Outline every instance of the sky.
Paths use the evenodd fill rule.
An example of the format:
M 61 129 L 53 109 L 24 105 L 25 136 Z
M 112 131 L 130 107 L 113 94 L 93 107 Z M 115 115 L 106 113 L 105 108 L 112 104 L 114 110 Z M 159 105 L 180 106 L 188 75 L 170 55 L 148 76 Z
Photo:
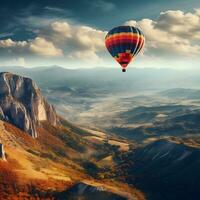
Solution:
M 199 0 L 171 0 L 166 1 L 162 0 L 128 0 L 124 1 L 120 0 L 44 0 L 11 0 L 1 0 L 0 15 L 0 65 L 5 66 L 22 66 L 29 67 L 57 65 L 70 68 L 114 67 L 119 67 L 118 63 L 110 56 L 105 47 L 104 40 L 105 36 L 109 30 L 116 26 L 123 25 L 130 25 L 135 26 L 141 29 L 145 35 L 146 41 L 144 49 L 130 65 L 131 68 L 166 68 L 187 69 L 198 68 L 200 59 L 200 4 Z

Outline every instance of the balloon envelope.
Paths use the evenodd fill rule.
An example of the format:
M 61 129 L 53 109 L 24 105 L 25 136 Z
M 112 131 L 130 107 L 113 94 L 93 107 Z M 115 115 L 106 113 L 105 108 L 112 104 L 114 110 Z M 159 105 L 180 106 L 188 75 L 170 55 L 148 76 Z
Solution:
M 116 27 L 109 31 L 107 35 L 106 34 L 105 43 L 106 47 L 110 53 L 115 59 L 122 67 L 124 72 L 127 66 L 136 55 L 140 52 L 144 45 L 145 39 L 144 35 L 143 34 L 138 28 L 130 26 L 118 26 L 120 27 Z

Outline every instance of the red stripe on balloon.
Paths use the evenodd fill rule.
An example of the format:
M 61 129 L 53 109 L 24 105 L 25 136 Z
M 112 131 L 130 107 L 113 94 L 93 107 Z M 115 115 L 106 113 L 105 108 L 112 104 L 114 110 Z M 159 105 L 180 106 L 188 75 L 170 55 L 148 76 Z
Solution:
M 142 40 L 141 40 L 137 43 L 136 41 L 128 40 L 121 40 L 119 41 L 112 41 L 108 43 L 106 43 L 106 47 L 110 49 L 111 48 L 115 46 L 117 47 L 118 46 L 122 46 L 127 44 L 134 45 L 138 44 L 139 46 L 142 42 Z
M 128 36 L 124 36 L 122 37 L 114 37 L 106 40 L 106 42 L 117 41 L 124 40 L 125 39 L 133 41 L 137 41 L 138 40 L 138 37 L 136 37 L 130 36 L 132 37 Z M 142 38 L 141 36 L 139 39 L 141 40 Z
M 123 37 L 125 38 L 118 39 L 106 40 L 106 44 L 110 44 L 118 42 L 119 43 L 121 43 L 121 41 L 126 41 L 133 42 L 137 43 L 138 39 L 139 38 L 132 38 L 126 37 L 128 38 Z M 140 37 L 139 42 L 143 40 L 143 38 L 141 38 Z

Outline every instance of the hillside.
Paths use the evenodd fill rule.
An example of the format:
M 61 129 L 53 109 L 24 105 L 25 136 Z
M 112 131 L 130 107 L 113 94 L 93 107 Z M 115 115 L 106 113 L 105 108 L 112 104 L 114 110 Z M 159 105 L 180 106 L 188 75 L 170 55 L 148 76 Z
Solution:
M 120 156 L 115 157 L 119 164 L 117 169 L 119 176 L 123 175 L 128 183 L 135 185 L 143 191 L 145 192 L 147 199 L 152 200 L 175 200 L 180 199 L 184 200 L 191 199 L 198 199 L 200 194 L 199 187 L 200 189 L 200 183 L 199 178 L 200 174 L 199 170 L 200 164 L 200 148 L 190 147 L 186 145 L 168 141 L 169 140 L 160 140 L 139 148 L 134 151 L 128 153 Z
M 106 134 L 99 131 L 83 128 L 73 124 L 58 116 L 59 123 L 51 124 L 51 118 L 46 118 L 36 123 L 35 130 L 37 133 L 37 137 L 34 137 L 22 128 L 18 127 L 7 118 L 0 120 L 0 143 L 4 145 L 5 154 L 6 160 L 0 160 L 0 188 L 1 198 L 6 199 L 22 199 L 26 198 L 37 199 L 62 199 L 67 195 L 72 194 L 69 199 L 82 198 L 91 199 L 101 197 L 109 200 L 114 199 L 134 199 L 143 200 L 144 196 L 140 191 L 130 186 L 115 179 L 110 179 L 112 171 L 112 165 L 104 166 L 103 160 L 109 156 L 112 158 L 115 153 L 128 150 L 129 143 L 125 141 L 120 142 L 120 138 L 111 136 L 107 139 Z M 21 101 L 24 102 L 23 96 L 18 95 L 22 93 L 17 94 L 17 90 L 15 90 L 15 95 L 11 100 L 17 102 Z M 77 184 L 79 184 L 85 188 L 93 188 L 79 192 Z M 27 104 L 31 107 L 34 102 L 26 100 Z M 17 76 L 12 80 L 18 80 L 17 75 L 10 75 L 7 77 L 12 77 Z M 94 142 L 93 137 L 97 137 L 99 142 Z M 12 81 L 12 86 L 16 88 L 15 81 Z M 34 117 L 38 116 L 33 111 Z M 2 93 L 1 98 L 5 97 Z M 8 111 L 8 112 L 10 108 L 6 107 Z M 125 144 L 126 148 L 122 148 Z
M 34 139 L 14 126 L 6 122 L 0 121 L 1 134 L 0 139 L 5 147 L 6 157 L 7 161 L 1 161 L 0 166 L 2 169 L 0 175 L 2 177 L 1 182 L 1 194 L 3 194 L 5 198 L 17 196 L 19 199 L 27 196 L 45 198 L 53 198 L 59 197 L 59 192 L 66 190 L 74 185 L 78 182 L 82 182 L 95 187 L 103 187 L 105 191 L 109 192 L 109 197 L 115 196 L 119 196 L 119 199 L 132 199 L 132 196 L 136 196 L 135 199 L 143 199 L 142 194 L 138 191 L 116 180 L 116 181 L 101 177 L 101 172 L 104 168 L 98 167 L 97 168 L 99 159 L 106 157 L 112 153 L 115 150 L 110 146 L 99 145 L 89 142 L 81 137 L 82 134 L 91 135 L 80 128 L 78 133 L 72 130 L 72 127 L 62 126 L 54 127 L 45 122 L 43 123 L 42 127 L 38 128 L 38 138 Z M 5 170 L 8 175 L 12 177 L 5 177 Z M 97 167 L 93 169 L 88 167 L 93 166 Z M 14 178 L 15 184 L 12 183 Z

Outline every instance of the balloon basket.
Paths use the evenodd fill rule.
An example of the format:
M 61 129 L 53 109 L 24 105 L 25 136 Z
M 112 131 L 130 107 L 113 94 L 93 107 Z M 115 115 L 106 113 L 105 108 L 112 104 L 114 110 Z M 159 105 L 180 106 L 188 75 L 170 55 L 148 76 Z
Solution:
M 122 69 L 122 72 L 126 72 L 126 69 Z

